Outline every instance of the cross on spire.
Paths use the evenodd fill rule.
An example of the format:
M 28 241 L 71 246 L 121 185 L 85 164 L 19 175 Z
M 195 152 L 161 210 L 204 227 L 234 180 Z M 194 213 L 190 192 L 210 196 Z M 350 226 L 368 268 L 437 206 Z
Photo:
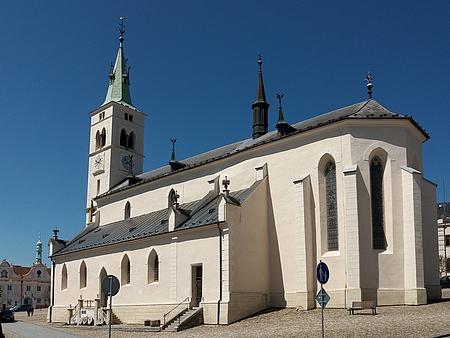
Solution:
M 120 26 L 119 31 L 120 35 L 119 40 L 121 42 L 123 42 L 123 35 L 125 32 L 126 25 L 125 27 L 124 24 L 124 19 L 125 19 L 124 17 L 120 17 L 121 23 L 119 24 Z

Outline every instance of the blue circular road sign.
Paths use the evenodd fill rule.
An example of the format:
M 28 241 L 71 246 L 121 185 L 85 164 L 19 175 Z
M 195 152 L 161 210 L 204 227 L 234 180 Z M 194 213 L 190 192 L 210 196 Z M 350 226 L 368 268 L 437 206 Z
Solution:
M 328 282 L 329 276 L 329 271 L 328 267 L 324 262 L 320 262 L 317 266 L 316 272 L 317 274 L 317 279 L 320 284 L 325 284 Z

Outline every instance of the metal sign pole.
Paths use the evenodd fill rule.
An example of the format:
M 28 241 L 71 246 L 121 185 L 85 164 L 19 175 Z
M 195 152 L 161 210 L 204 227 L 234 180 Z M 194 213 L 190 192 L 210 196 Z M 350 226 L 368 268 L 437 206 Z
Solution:
M 324 309 L 325 305 L 323 304 L 321 304 L 321 312 L 322 328 L 322 338 L 324 338 Z M 321 284 L 321 297 L 322 303 L 324 298 L 323 291 L 323 284 Z
M 109 325 L 108 334 L 108 338 L 111 338 L 111 333 L 112 315 L 112 276 L 109 276 Z

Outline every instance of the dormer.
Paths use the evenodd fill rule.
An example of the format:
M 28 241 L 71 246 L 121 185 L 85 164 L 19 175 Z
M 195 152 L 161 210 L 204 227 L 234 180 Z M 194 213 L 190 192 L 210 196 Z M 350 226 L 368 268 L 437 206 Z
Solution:
M 168 198 L 168 223 L 169 231 L 174 231 L 174 229 L 185 221 L 189 218 L 189 213 L 179 207 L 179 201 L 178 203 L 179 196 L 176 191 L 172 188 L 169 193 Z

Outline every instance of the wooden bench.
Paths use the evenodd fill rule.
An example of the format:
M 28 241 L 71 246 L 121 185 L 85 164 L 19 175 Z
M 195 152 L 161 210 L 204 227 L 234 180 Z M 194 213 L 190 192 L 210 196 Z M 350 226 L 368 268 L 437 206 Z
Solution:
M 352 302 L 352 306 L 349 308 L 348 309 L 350 315 L 353 315 L 355 310 L 360 310 L 371 309 L 372 311 L 372 315 L 376 315 L 376 305 L 375 301 L 354 301 L 356 302 Z

